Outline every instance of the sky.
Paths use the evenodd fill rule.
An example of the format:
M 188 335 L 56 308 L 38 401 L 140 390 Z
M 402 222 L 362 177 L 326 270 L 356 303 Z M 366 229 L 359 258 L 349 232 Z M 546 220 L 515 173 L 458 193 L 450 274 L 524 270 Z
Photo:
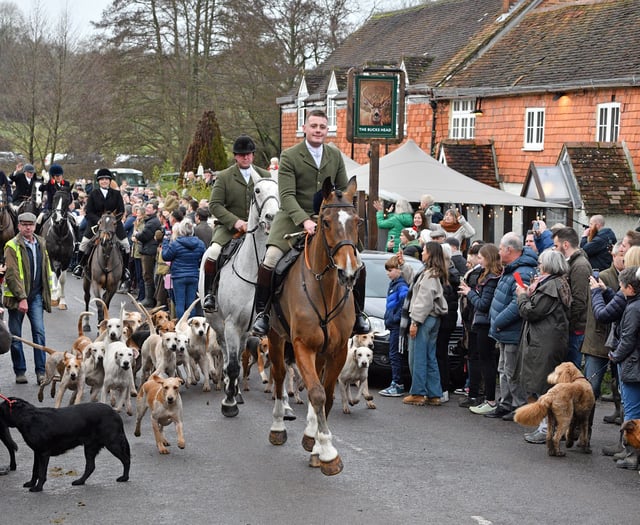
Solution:
M 73 28 L 83 37 L 91 33 L 93 29 L 89 21 L 98 21 L 101 17 L 102 11 L 111 4 L 111 0 L 11 0 L 16 3 L 25 16 L 29 15 L 38 2 L 45 13 L 55 21 L 66 8 L 71 16 Z

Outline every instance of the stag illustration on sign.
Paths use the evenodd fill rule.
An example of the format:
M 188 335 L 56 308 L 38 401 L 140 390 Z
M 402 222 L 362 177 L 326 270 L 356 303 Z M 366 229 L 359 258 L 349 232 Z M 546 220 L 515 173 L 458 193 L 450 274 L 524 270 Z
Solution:
M 391 112 L 392 94 L 392 84 L 386 81 L 363 81 L 361 84 L 360 101 L 360 125 L 369 126 L 389 126 L 392 122 Z

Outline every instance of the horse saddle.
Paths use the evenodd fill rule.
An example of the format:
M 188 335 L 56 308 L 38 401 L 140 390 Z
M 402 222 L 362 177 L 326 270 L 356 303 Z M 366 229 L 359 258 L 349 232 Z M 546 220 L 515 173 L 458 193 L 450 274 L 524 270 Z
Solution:
M 235 253 L 240 247 L 244 241 L 245 237 L 244 235 L 232 238 L 226 245 L 224 245 L 218 257 L 216 274 L 214 278 L 212 289 L 213 294 L 217 296 L 218 287 L 222 268 L 230 261 Z
M 295 262 L 304 250 L 305 237 L 303 236 L 298 238 L 289 251 L 283 255 L 283 256 L 278 262 L 273 273 L 273 279 L 272 288 L 275 292 L 276 295 L 279 295 L 281 290 L 282 285 L 291 267 Z

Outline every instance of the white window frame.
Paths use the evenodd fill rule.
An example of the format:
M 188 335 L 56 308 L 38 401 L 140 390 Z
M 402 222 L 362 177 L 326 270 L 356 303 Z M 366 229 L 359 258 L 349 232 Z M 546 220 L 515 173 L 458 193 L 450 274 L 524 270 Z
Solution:
M 595 140 L 598 142 L 617 142 L 619 137 L 621 114 L 621 104 L 616 102 L 598 104 L 597 109 L 597 114 L 596 135 Z
M 475 99 L 459 99 L 451 101 L 451 106 L 450 117 L 449 138 L 454 139 L 471 139 L 475 138 L 475 125 L 476 117 L 473 113 L 475 106 Z
M 338 93 L 338 89 L 337 82 L 333 71 L 329 83 L 327 90 L 326 112 L 328 120 L 328 131 L 333 132 L 337 131 L 337 107 L 335 98 Z
M 298 133 L 303 133 L 303 128 L 305 121 L 306 116 L 306 112 L 305 99 L 309 96 L 307 88 L 305 79 L 303 78 L 301 82 L 300 87 L 298 91 L 297 102 L 297 129 Z
M 545 108 L 539 107 L 532 108 L 526 108 L 525 114 L 524 131 L 524 150 L 531 151 L 543 151 L 544 145 Z

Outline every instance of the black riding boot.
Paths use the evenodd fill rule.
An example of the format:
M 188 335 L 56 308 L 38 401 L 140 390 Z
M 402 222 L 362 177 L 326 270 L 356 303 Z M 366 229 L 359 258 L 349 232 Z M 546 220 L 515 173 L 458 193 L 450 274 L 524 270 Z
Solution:
M 251 329 L 252 334 L 258 336 L 265 336 L 269 329 L 269 317 L 266 311 L 267 304 L 271 295 L 271 286 L 273 270 L 260 264 L 258 271 L 257 282 L 255 294 L 255 306 L 257 314 L 253 325 Z
M 81 257 L 79 262 L 73 270 L 72 272 L 75 277 L 81 278 L 83 275 L 83 271 L 84 267 L 87 263 L 88 256 L 86 252 L 78 251 L 78 253 Z
M 121 251 L 122 257 L 122 264 L 123 266 L 121 279 L 119 289 L 120 293 L 128 293 L 130 288 L 130 273 L 128 267 L 130 254 L 123 250 Z
M 360 270 L 353 290 L 356 318 L 353 329 L 353 334 L 358 335 L 368 334 L 371 330 L 370 322 L 364 311 L 365 303 L 366 271 L 366 267 L 363 265 Z
M 208 312 L 212 312 L 216 310 L 216 299 L 214 287 L 214 283 L 217 272 L 217 261 L 213 260 L 207 260 L 205 263 L 204 289 L 206 293 L 203 302 L 203 309 Z

